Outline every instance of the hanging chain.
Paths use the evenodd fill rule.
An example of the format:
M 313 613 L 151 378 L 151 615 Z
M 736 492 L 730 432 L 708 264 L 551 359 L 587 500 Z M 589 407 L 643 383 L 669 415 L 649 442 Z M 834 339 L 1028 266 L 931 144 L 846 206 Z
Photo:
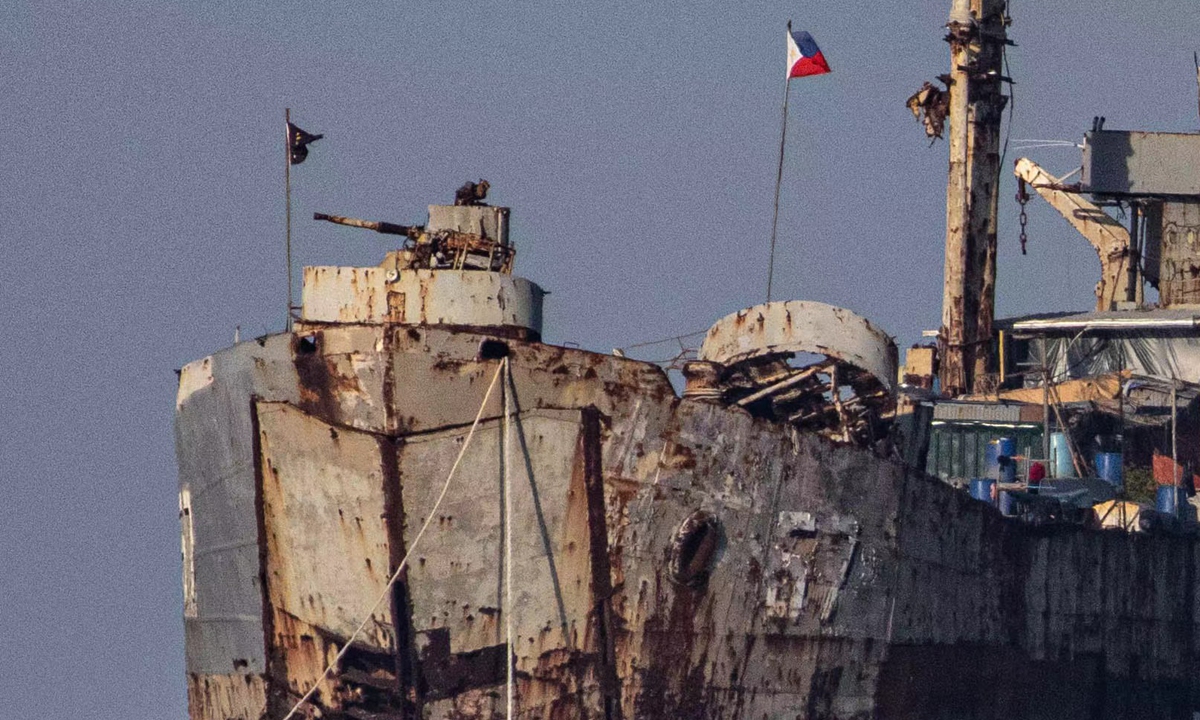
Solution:
M 1019 239 L 1021 248 L 1022 256 L 1027 254 L 1026 246 L 1027 242 L 1027 219 L 1026 207 L 1029 197 L 1024 179 L 1018 178 L 1018 190 L 1016 196 L 1016 200 L 1020 206 L 1020 213 L 1019 217 L 1020 231 Z

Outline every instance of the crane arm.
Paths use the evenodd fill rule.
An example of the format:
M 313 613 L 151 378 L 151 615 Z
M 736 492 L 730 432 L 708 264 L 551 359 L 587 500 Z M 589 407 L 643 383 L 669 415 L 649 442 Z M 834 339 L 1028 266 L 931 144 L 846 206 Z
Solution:
M 1117 301 L 1129 298 L 1130 280 L 1127 265 L 1130 255 L 1130 239 L 1128 230 L 1097 206 L 1087 200 L 1079 193 L 1066 190 L 1061 181 L 1027 158 L 1019 158 L 1016 162 L 1014 173 L 1061 214 L 1096 250 L 1101 264 L 1101 278 L 1096 287 L 1097 310 L 1104 311 L 1112 309 Z

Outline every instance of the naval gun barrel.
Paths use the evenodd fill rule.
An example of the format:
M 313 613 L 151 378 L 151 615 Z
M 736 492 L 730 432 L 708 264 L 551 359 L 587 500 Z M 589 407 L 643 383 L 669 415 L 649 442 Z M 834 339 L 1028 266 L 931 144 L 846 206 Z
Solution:
M 313 220 L 322 220 L 336 224 L 372 230 L 380 233 L 387 234 L 414 237 L 424 230 L 423 226 L 409 226 L 380 221 L 369 221 L 360 219 L 320 213 L 314 213 Z

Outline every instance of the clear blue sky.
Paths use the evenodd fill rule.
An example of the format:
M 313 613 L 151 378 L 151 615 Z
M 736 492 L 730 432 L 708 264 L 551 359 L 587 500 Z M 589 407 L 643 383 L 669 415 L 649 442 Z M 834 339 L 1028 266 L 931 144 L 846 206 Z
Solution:
M 784 25 L 789 17 L 819 41 L 835 73 L 793 82 L 775 296 L 831 302 L 862 313 L 907 345 L 940 318 L 946 147 L 929 145 L 903 104 L 909 94 L 949 66 L 943 27 L 951 2 L 786 4 L 683 3 L 241 2 L 16 2 L 0 9 L 0 306 L 4 310 L 0 394 L 0 714 L 7 718 L 177 718 L 185 715 L 176 477 L 172 432 L 176 367 L 230 344 L 237 325 L 246 337 L 280 330 L 284 314 L 282 117 L 288 105 L 303 128 L 326 135 L 294 175 L 297 258 L 301 264 L 376 264 L 389 245 L 381 236 L 314 224 L 313 210 L 401 222 L 423 221 L 425 204 L 448 201 L 463 180 L 489 178 L 495 202 L 512 205 L 519 272 L 548 288 L 546 338 L 601 350 L 706 328 L 718 317 L 763 299 L 784 70 Z M 1079 140 L 1094 115 L 1107 115 L 1109 128 L 1191 131 L 1199 126 L 1192 50 L 1200 46 L 1200 8 L 1194 0 L 1015 0 L 1011 68 L 1017 83 L 1013 139 Z M 1090 307 L 1098 265 L 1088 246 L 1038 200 L 1030 205 L 1030 255 L 1019 255 L 1012 181 L 1002 188 L 998 305 L 1001 314 Z M 1033 150 L 1049 169 L 1065 172 L 1078 164 L 1078 150 Z

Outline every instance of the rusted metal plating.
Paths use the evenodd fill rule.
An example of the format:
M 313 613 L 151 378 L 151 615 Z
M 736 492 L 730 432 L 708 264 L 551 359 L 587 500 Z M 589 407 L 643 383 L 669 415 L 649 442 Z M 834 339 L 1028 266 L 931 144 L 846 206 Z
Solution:
M 894 382 L 897 366 L 897 351 L 891 339 L 864 319 L 847 310 L 817 302 L 793 301 L 762 304 L 730 315 L 711 326 L 699 354 L 700 361 L 684 368 L 689 383 L 684 395 L 696 399 L 708 398 L 742 407 L 755 415 L 789 423 L 843 442 L 867 443 L 881 436 L 883 418 L 894 409 Z
M 665 375 L 653 365 L 575 350 L 428 327 L 349 324 L 240 344 L 183 369 L 177 405 L 181 491 L 189 490 L 196 598 L 194 617 L 185 618 L 192 720 L 283 717 L 363 619 L 434 504 L 439 481 L 461 449 L 497 357 L 511 357 L 517 464 L 512 468 L 513 570 L 522 594 L 511 608 L 517 640 L 511 657 L 504 648 L 501 598 L 503 403 L 495 402 L 463 461 L 462 476 L 434 518 L 390 604 L 382 606 L 306 711 L 310 719 L 499 718 L 507 663 L 514 663 L 521 720 L 578 720 L 941 717 L 985 699 L 997 712 L 972 717 L 1044 718 L 1044 707 L 1063 707 L 1062 716 L 1145 717 L 1190 716 L 1198 673 L 1191 631 L 1195 626 L 1196 547 L 1191 539 L 1100 534 L 1080 528 L 1028 531 L 948 486 L 860 448 L 832 443 L 715 403 L 677 400 Z M 1001 674 L 1022 702 L 994 695 Z

